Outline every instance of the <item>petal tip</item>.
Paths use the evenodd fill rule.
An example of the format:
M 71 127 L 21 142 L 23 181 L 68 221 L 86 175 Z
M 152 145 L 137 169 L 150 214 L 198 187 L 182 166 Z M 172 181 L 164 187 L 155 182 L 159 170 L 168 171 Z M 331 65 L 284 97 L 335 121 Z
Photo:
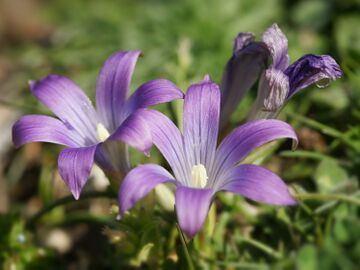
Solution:
M 298 205 L 298 201 L 297 200 L 292 198 L 293 199 L 289 202 L 288 206 L 293 207 L 297 206 Z
M 149 158 L 150 156 L 150 149 L 146 149 L 148 150 L 144 150 L 143 152 L 145 156 Z
M 291 150 L 294 151 L 297 149 L 298 145 L 298 140 L 297 139 L 293 139 L 292 141 L 292 145 Z
M 234 41 L 233 49 L 233 53 L 236 54 L 238 53 L 252 42 L 256 41 L 255 40 L 255 34 L 251 32 L 239 32 L 237 36 Z
M 184 234 L 185 234 L 188 239 L 191 240 L 198 232 L 199 231 L 188 230 L 181 228 L 180 225 L 179 226 Z
M 203 77 L 203 82 L 211 82 L 210 75 L 209 74 L 205 74 L 204 79 Z
M 28 84 L 31 90 L 35 85 L 36 83 L 36 80 L 28 80 Z
M 80 196 L 80 192 L 76 191 L 71 191 L 72 194 L 75 200 L 79 200 Z

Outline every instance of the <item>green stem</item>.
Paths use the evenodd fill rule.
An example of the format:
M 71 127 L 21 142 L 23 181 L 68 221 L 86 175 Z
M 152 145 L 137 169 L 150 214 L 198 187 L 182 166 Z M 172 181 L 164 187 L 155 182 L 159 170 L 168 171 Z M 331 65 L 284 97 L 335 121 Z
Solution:
M 314 213 L 319 214 L 326 211 L 331 209 L 339 203 L 339 201 L 338 200 L 334 200 L 332 201 L 326 202 L 326 203 L 315 209 Z M 360 195 L 360 191 L 358 191 L 354 193 L 348 196 L 351 198 L 355 198 Z
M 98 224 L 103 226 L 105 225 L 110 228 L 114 229 L 117 228 L 117 229 L 122 225 L 114 219 L 109 217 L 110 216 L 94 215 L 90 214 L 87 212 L 81 212 L 79 213 L 78 213 L 66 215 L 65 219 L 57 222 L 51 223 L 51 225 L 56 226 L 60 226 L 79 223 L 89 223 Z
M 280 152 L 280 156 L 287 157 L 306 158 L 317 160 L 320 160 L 329 159 L 336 160 L 331 157 L 320 153 L 302 150 L 290 151 L 285 150 Z
M 261 250 L 271 256 L 277 259 L 281 259 L 283 257 L 281 253 L 275 250 L 269 246 L 261 242 L 254 239 L 249 238 L 241 236 L 240 238 L 239 236 L 239 240 L 249 244 Z
M 263 270 L 269 269 L 269 266 L 268 266 L 264 264 L 253 263 L 245 262 L 240 262 L 224 261 L 220 261 L 211 259 L 200 253 L 199 255 L 206 261 L 212 264 L 216 264 L 218 266 L 227 267 L 226 269 L 230 267 L 233 267 L 237 269 L 252 269 Z
M 347 145 L 358 151 L 359 150 L 357 146 L 353 144 L 351 140 L 344 136 L 344 133 L 333 128 L 316 121 L 303 116 L 297 114 L 293 112 L 292 112 L 287 111 L 287 115 L 294 119 L 320 131 L 325 134 L 331 136 L 340 140 Z
M 194 270 L 195 269 L 189 252 L 186 242 L 185 238 L 181 229 L 180 227 L 176 222 L 176 227 L 177 227 L 180 239 L 182 244 L 186 259 L 188 265 L 188 269 L 190 270 Z
M 319 200 L 324 201 L 339 200 L 347 202 L 360 206 L 360 200 L 351 196 L 352 195 L 338 194 L 328 194 L 310 193 L 297 193 L 299 194 L 295 194 L 295 196 L 297 199 L 304 200 Z
M 39 218 L 46 214 L 55 208 L 69 203 L 75 202 L 75 201 L 72 195 L 71 195 L 64 197 L 57 200 L 45 206 L 37 213 L 28 220 L 26 226 L 30 228 L 32 228 Z M 116 195 L 112 192 L 106 191 L 104 192 L 93 192 L 83 193 L 79 199 L 78 201 L 82 201 L 87 199 L 94 198 L 104 197 L 111 198 L 116 198 Z
M 343 133 L 335 129 L 325 125 L 312 119 L 299 115 L 293 112 L 289 112 L 288 110 L 287 114 L 292 118 L 293 118 L 298 121 L 308 125 L 314 128 L 319 130 L 325 134 L 338 138 L 343 138 Z

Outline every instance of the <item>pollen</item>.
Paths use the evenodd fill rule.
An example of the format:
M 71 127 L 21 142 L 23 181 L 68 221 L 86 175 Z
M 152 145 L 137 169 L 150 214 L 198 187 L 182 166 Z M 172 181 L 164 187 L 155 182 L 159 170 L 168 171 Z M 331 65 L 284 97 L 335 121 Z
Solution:
M 97 126 L 97 139 L 102 142 L 106 140 L 110 135 L 109 131 L 106 128 L 102 123 L 98 123 Z
M 198 188 L 203 188 L 206 186 L 208 177 L 207 174 L 206 168 L 201 164 L 197 164 L 199 165 L 195 165 L 192 167 L 191 176 L 191 183 L 193 187 Z

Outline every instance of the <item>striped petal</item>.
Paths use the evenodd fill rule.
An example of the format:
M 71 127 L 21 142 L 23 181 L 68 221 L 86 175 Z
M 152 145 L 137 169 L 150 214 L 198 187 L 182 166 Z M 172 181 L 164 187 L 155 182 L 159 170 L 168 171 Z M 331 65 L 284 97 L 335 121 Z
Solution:
M 171 101 L 176 99 L 180 99 L 184 97 L 184 95 L 180 89 L 176 85 L 170 81 L 164 79 L 155 80 L 149 81 L 140 86 L 130 97 L 127 101 L 125 107 L 125 117 L 140 108 L 145 108 L 149 106 L 155 105 Z
M 119 191 L 118 197 L 119 201 L 120 213 L 121 216 L 128 210 L 134 206 L 136 202 L 148 194 L 156 185 L 174 180 L 173 176 L 166 170 L 162 167 L 158 165 L 154 164 L 147 164 L 145 165 L 141 165 L 135 168 L 128 173 L 124 179 Z
M 285 70 L 285 74 L 289 77 L 290 88 L 288 93 L 287 98 L 289 98 L 295 94 L 300 90 L 309 86 L 315 83 L 320 87 L 326 87 L 331 80 L 335 80 L 342 77 L 342 71 L 340 67 L 332 57 L 327 55 L 317 55 L 309 54 L 303 56 L 291 65 Z
M 286 185 L 281 178 L 272 172 L 264 168 L 255 165 L 245 164 L 234 168 L 229 175 L 229 177 L 221 188 L 221 190 L 227 191 L 239 194 L 245 197 L 258 202 L 277 205 L 296 205 L 296 200 L 291 195 Z
M 176 190 L 176 210 L 178 222 L 180 227 L 185 234 L 190 238 L 200 231 L 205 221 L 211 203 L 213 192 L 211 189 L 203 189 L 191 188 L 182 186 L 178 186 Z
M 152 145 L 152 138 L 151 131 L 148 125 L 147 117 L 147 111 L 143 109 L 140 109 L 130 115 L 117 129 L 107 140 L 119 140 L 143 152 L 147 155 L 151 154 L 150 153 L 150 149 Z
M 272 58 L 272 63 L 271 67 L 279 70 L 283 71 L 287 68 L 289 64 L 288 47 L 288 41 L 286 37 L 277 24 L 273 24 L 272 26 L 263 33 L 262 38 L 263 42 L 265 43 L 269 50 Z
M 83 137 L 87 142 L 87 144 L 92 144 L 96 142 L 96 125 L 98 121 L 96 113 L 89 99 L 81 89 L 73 82 L 65 77 L 57 75 L 50 75 L 39 81 L 31 81 L 30 86 L 32 93 L 58 117 L 71 129 L 75 129 L 79 135 Z
M 28 115 L 22 117 L 14 124 L 12 132 L 13 142 L 17 148 L 18 147 L 24 144 L 32 142 L 47 142 L 52 143 L 59 144 L 71 147 L 75 147 L 84 144 L 83 138 L 76 133 L 73 129 L 71 129 L 58 119 L 47 116 L 41 115 Z
M 159 150 L 165 158 L 171 167 L 176 178 L 180 181 L 186 181 L 186 177 L 190 171 L 189 165 L 184 153 L 183 144 L 183 139 L 182 135 L 179 130 L 170 119 L 161 113 L 157 111 L 148 109 L 142 109 L 147 112 L 143 114 L 151 131 L 152 139 L 153 143 Z
M 97 110 L 101 120 L 110 131 L 111 132 L 115 130 L 120 124 L 122 120 L 122 113 L 121 108 L 124 106 L 133 73 L 137 60 L 141 53 L 140 51 L 127 51 L 123 52 L 116 52 L 109 57 L 104 64 L 101 70 L 97 81 L 96 90 L 96 100 Z
M 211 174 L 214 179 L 223 179 L 232 167 L 246 157 L 251 151 L 260 146 L 274 140 L 285 138 L 292 138 L 297 144 L 297 137 L 295 132 L 289 124 L 279 120 L 258 120 L 249 122 L 237 128 L 232 132 L 223 140 L 218 149 L 216 155 L 216 163 Z M 217 186 L 221 185 L 221 180 L 213 184 Z
M 258 90 L 257 97 L 250 114 L 249 119 L 266 119 L 275 118 L 282 107 L 286 101 L 286 99 L 289 89 L 289 81 L 287 76 L 281 71 L 273 68 L 270 68 L 264 71 L 260 79 Z
M 220 128 L 223 129 L 229 120 L 230 116 L 235 110 L 241 100 L 256 81 L 263 70 L 265 69 L 267 60 L 269 55 L 269 52 L 265 44 L 261 42 L 251 42 L 254 38 L 248 33 L 240 33 L 235 42 L 234 48 L 236 49 L 233 55 L 226 65 L 223 76 L 221 86 L 222 95 L 221 100 L 221 113 Z
M 212 165 L 215 154 L 219 127 L 220 95 L 220 91 L 217 85 L 211 81 L 207 76 L 201 83 L 190 86 L 185 96 L 184 107 L 184 143 L 187 160 L 190 162 L 191 167 L 195 165 L 202 164 L 209 169 Z
M 60 154 L 58 159 L 58 163 L 59 173 L 70 190 L 73 195 L 75 199 L 79 199 L 81 191 L 88 179 L 94 160 L 95 153 L 98 145 L 91 145 L 93 146 L 78 148 L 67 148 L 63 150 Z

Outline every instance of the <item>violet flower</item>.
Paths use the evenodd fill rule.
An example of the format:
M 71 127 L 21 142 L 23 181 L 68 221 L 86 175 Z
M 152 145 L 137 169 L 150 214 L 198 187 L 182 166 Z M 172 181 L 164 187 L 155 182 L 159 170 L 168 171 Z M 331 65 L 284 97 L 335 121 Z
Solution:
M 291 138 L 297 143 L 297 138 L 295 132 L 287 123 L 277 120 L 261 120 L 250 122 L 234 130 L 225 138 L 221 144 L 217 147 L 219 124 L 220 102 L 220 91 L 218 86 L 207 77 L 203 81 L 190 87 L 185 95 L 184 110 L 184 130 L 182 134 L 176 126 L 165 116 L 157 111 L 144 109 L 145 117 L 154 121 L 148 122 L 149 127 L 152 131 L 153 141 L 170 165 L 173 175 L 161 166 L 154 164 L 141 165 L 131 170 L 125 178 L 119 191 L 119 198 L 120 214 L 122 215 L 159 183 L 171 182 L 176 185 L 175 199 L 177 218 L 180 226 L 187 236 L 192 237 L 201 229 L 213 198 L 220 191 L 230 191 L 259 202 L 280 205 L 293 205 L 297 203 L 290 194 L 286 185 L 279 177 L 267 169 L 251 164 L 239 164 L 249 153 L 257 147 L 274 140 L 282 138 Z
M 13 128 L 13 142 L 17 147 L 30 142 L 47 142 L 64 145 L 68 147 L 61 151 L 58 160 L 59 172 L 75 198 L 78 199 L 81 191 L 87 180 L 94 162 L 98 163 L 103 169 L 119 171 L 124 174 L 130 169 L 125 143 L 147 154 L 152 144 L 151 135 L 142 117 L 142 108 L 176 99 L 183 98 L 183 93 L 172 82 L 165 80 L 155 80 L 144 83 L 126 100 L 133 71 L 137 60 L 141 53 L 140 51 L 115 52 L 107 60 L 101 70 L 96 84 L 96 95 L 97 111 L 92 105 L 90 100 L 76 84 L 63 76 L 55 75 L 50 75 L 39 81 L 30 81 L 31 92 L 60 119 L 42 115 L 30 115 L 24 116 L 16 122 Z
M 240 33 L 235 40 L 233 56 L 227 64 L 223 77 L 222 83 L 221 126 L 225 125 L 231 114 L 236 108 L 241 99 L 255 82 L 261 73 L 261 76 L 259 84 L 257 97 L 250 118 L 254 119 L 263 118 L 275 118 L 285 103 L 300 90 L 314 84 L 314 83 L 321 87 L 326 86 L 330 80 L 334 80 L 342 76 L 342 72 L 339 66 L 331 56 L 308 54 L 303 56 L 299 59 L 289 66 L 288 45 L 287 38 L 276 24 L 275 24 L 263 33 L 261 42 L 254 42 L 255 38 L 254 34 L 248 32 Z M 272 60 L 270 66 L 266 68 L 267 61 L 270 56 Z

